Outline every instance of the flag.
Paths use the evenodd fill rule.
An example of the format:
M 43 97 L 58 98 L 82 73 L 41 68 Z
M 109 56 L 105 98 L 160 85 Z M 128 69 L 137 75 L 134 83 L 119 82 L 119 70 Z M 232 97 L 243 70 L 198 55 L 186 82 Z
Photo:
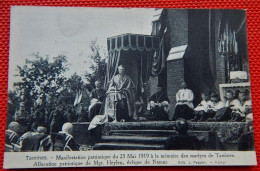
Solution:
M 74 102 L 74 107 L 77 103 L 78 98 L 78 94 L 77 92 Z
M 82 92 L 80 92 L 79 95 L 77 102 L 78 103 L 80 103 L 82 98 Z
M 80 103 L 82 98 L 82 92 L 80 91 L 79 90 L 76 94 L 76 96 L 74 102 L 74 106 Z

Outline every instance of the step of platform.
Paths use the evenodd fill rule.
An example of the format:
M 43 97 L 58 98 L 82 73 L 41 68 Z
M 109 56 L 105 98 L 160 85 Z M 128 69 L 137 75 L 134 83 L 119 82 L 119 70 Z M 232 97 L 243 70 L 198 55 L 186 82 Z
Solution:
M 175 122 L 165 121 L 152 121 L 150 122 L 122 122 L 110 123 L 112 122 L 107 123 L 104 125 L 104 129 L 108 131 L 113 130 L 175 130 L 176 124 Z
M 122 136 L 126 135 L 127 136 L 136 136 L 141 135 L 151 137 L 166 137 L 172 135 L 176 135 L 176 131 L 174 130 L 111 130 L 109 133 L 109 135 L 113 135 Z
M 153 137 L 137 136 L 102 136 L 101 141 L 102 142 L 125 142 L 132 143 L 149 144 L 165 144 L 165 143 L 167 139 L 167 137 Z
M 96 150 L 162 150 L 164 147 L 164 145 L 152 145 L 140 144 L 124 143 L 98 143 L 94 145 L 93 149 Z

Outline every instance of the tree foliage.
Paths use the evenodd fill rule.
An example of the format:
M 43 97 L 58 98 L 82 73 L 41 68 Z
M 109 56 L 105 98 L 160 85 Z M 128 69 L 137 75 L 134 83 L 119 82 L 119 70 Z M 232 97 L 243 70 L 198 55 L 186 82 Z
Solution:
M 53 58 L 52 62 L 48 57 L 46 58 L 42 57 L 37 54 L 34 54 L 35 59 L 30 60 L 26 59 L 24 66 L 17 66 L 18 72 L 16 76 L 21 78 L 21 81 L 14 83 L 17 93 L 22 99 L 25 104 L 26 109 L 29 113 L 31 107 L 38 105 L 46 105 L 46 98 L 54 98 L 59 95 L 57 95 L 57 91 L 64 82 L 66 78 L 62 75 L 67 69 L 66 61 L 66 56 L 62 55 Z
M 81 108 L 86 111 L 87 111 L 90 102 L 89 97 L 89 91 L 94 88 L 95 82 L 97 80 L 104 81 L 106 72 L 106 61 L 105 54 L 102 48 L 98 45 L 97 45 L 96 41 L 92 41 L 90 47 L 91 51 L 90 58 L 92 63 L 90 67 L 90 72 L 86 72 L 84 76 L 87 80 L 88 84 L 84 83 L 83 78 L 75 73 L 71 77 L 67 78 L 63 75 L 68 70 L 67 57 L 63 55 L 59 55 L 53 58 L 43 57 L 38 54 L 34 54 L 34 59 L 25 59 L 25 64 L 22 66 L 17 66 L 18 74 L 15 76 L 20 78 L 20 80 L 14 83 L 15 90 L 9 91 L 8 98 L 9 96 L 10 106 L 15 106 L 16 110 L 20 110 L 20 106 L 24 106 L 27 113 L 31 115 L 32 109 L 39 109 L 48 116 L 56 107 L 60 102 L 65 108 L 65 110 L 71 107 L 75 106 L 75 108 Z M 79 104 L 81 105 L 75 105 L 75 101 Z
M 89 93 L 85 83 L 83 82 L 82 77 L 74 73 L 73 75 L 64 82 L 64 86 L 62 87 L 62 91 L 60 91 L 60 95 L 61 97 L 63 102 L 69 106 L 73 106 L 75 101 L 76 97 L 81 94 L 82 96 L 80 103 L 84 106 L 81 107 L 87 108 L 89 104 Z
M 96 79 L 97 80 L 100 80 L 103 84 L 103 82 L 105 79 L 106 71 L 106 67 L 107 63 L 106 62 L 106 58 L 107 58 L 105 53 L 104 53 L 102 48 L 98 45 L 96 41 L 92 41 L 90 47 L 92 54 L 89 56 L 92 61 L 92 65 L 90 66 L 91 72 L 86 72 L 85 77 L 89 83 L 87 84 L 92 88 L 94 88 Z

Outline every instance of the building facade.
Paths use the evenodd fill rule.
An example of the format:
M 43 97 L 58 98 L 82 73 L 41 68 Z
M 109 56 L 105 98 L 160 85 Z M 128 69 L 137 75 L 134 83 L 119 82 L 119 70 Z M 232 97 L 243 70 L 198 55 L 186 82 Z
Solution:
M 157 75 L 150 78 L 148 82 L 148 91 L 151 96 L 156 90 L 157 85 L 161 86 L 165 89 L 170 100 L 170 114 L 169 118 L 171 119 L 174 112 L 176 101 L 175 95 L 181 87 L 181 83 L 185 81 L 190 89 L 193 91 L 195 96 L 194 105 L 196 105 L 201 101 L 200 96 L 202 92 L 210 94 L 214 92 L 223 95 L 222 87 L 226 87 L 227 89 L 236 87 L 236 89 L 245 88 L 249 88 L 250 84 L 248 84 L 249 80 L 248 52 L 247 47 L 246 20 L 246 12 L 243 10 L 200 10 L 196 9 L 192 10 L 178 9 L 156 9 L 152 23 L 152 35 L 160 37 L 161 43 L 159 55 L 163 65 Z

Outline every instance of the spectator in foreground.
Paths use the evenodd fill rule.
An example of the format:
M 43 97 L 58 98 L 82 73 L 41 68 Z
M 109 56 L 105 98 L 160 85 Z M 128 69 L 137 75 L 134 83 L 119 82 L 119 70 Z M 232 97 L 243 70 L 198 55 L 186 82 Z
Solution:
M 19 127 L 19 123 L 17 122 L 11 122 L 8 126 L 8 128 L 5 133 L 6 134 L 5 145 L 5 152 L 12 152 L 14 151 L 14 147 L 17 142 L 19 137 L 17 131 L 18 133 Z
M 52 141 L 50 135 L 45 134 L 47 133 L 47 128 L 43 127 L 44 126 L 39 126 L 37 129 L 36 133 L 32 136 L 32 151 L 52 151 Z
M 56 151 L 79 151 L 79 150 L 78 146 L 74 140 L 73 136 L 71 135 L 73 132 L 73 125 L 71 123 L 67 122 L 62 127 L 62 131 L 58 132 L 57 136 L 55 137 L 54 146 L 53 150 Z
M 194 136 L 189 136 L 187 132 L 188 130 L 188 122 L 184 119 L 181 118 L 176 120 L 176 127 L 177 135 L 173 135 L 169 136 L 166 142 L 165 149 L 168 150 L 194 150 L 199 149 L 199 143 L 198 139 Z

